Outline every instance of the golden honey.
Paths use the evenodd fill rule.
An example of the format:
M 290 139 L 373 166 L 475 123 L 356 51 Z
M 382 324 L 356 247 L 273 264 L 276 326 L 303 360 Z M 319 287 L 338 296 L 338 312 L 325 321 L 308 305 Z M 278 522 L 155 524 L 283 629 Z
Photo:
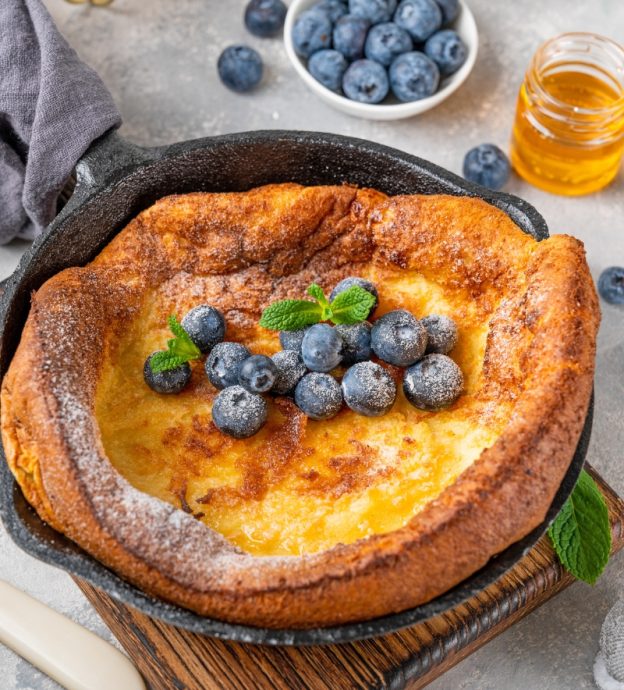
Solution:
M 568 195 L 580 195 L 598 190 L 610 183 L 617 174 L 624 149 L 624 49 L 609 39 L 592 34 L 576 33 L 559 36 L 543 45 L 534 57 L 520 89 L 512 137 L 511 154 L 512 164 L 520 176 L 536 186 L 551 192 Z

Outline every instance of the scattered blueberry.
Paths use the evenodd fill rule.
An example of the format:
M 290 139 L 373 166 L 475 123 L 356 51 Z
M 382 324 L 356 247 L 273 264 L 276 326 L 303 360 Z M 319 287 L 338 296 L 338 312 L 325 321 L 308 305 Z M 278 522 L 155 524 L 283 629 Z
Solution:
M 277 371 L 277 375 L 272 390 L 272 392 L 278 395 L 292 395 L 298 382 L 305 375 L 307 370 L 299 352 L 292 350 L 283 350 L 273 355 L 272 359 Z
M 434 353 L 447 354 L 455 347 L 458 337 L 458 333 L 456 324 L 450 317 L 442 315 L 429 315 L 420 321 L 427 331 L 427 353 Z
M 367 291 L 375 297 L 375 302 L 369 313 L 369 317 L 374 312 L 378 304 L 379 295 L 375 285 L 371 282 L 362 278 L 353 276 L 349 276 L 338 283 L 331 292 L 330 297 L 330 301 L 333 301 L 337 295 L 347 290 L 351 287 L 355 285 Z
M 202 304 L 190 310 L 184 317 L 180 323 L 196 346 L 199 348 L 202 353 L 207 353 L 218 343 L 224 340 L 226 328 L 225 320 L 221 312 L 215 308 L 206 304 Z
M 342 393 L 340 385 L 330 374 L 313 372 L 306 375 L 300 380 L 295 389 L 295 403 L 309 418 L 316 420 L 324 420 L 335 416 L 340 410 L 342 406 Z
M 364 51 L 367 58 L 375 61 L 387 67 L 390 65 L 394 58 L 403 53 L 411 51 L 413 48 L 411 37 L 408 33 L 393 22 L 386 22 L 372 27 L 367 36 Z
M 212 410 L 212 419 L 216 427 L 222 432 L 239 439 L 247 438 L 257 433 L 266 422 L 268 414 L 268 406 L 263 397 L 245 390 L 242 386 L 234 385 L 219 392 L 214 400 Z
M 370 359 L 372 354 L 371 343 L 371 325 L 367 322 L 362 322 L 350 325 L 343 324 L 335 327 L 342 339 L 344 344 L 342 352 L 343 356 L 342 361 L 342 365 L 349 365 Z
M 392 62 L 389 72 L 390 84 L 393 92 L 400 101 L 407 102 L 423 99 L 434 94 L 437 89 L 440 77 L 437 65 L 422 52 L 414 51 L 400 55 Z
M 403 367 L 410 366 L 424 355 L 427 343 L 427 333 L 423 325 L 409 312 L 405 310 L 394 310 L 382 316 L 373 324 L 371 332 L 371 341 L 372 349 L 379 358 L 391 364 Z
M 304 336 L 309 327 L 307 327 L 293 331 L 280 331 L 279 336 L 280 344 L 284 350 L 293 350 L 300 352 Z
M 396 398 L 396 385 L 389 373 L 380 365 L 370 361 L 355 363 L 345 374 L 342 380 L 342 391 L 345 402 L 353 411 L 366 416 L 382 416 L 390 410 Z
M 397 7 L 397 0 L 349 0 L 349 12 L 354 15 L 368 20 L 370 24 L 378 24 L 382 22 L 389 22 Z
M 301 13 L 297 18 L 294 24 L 292 32 L 292 38 L 295 50 L 301 57 L 308 58 L 315 52 L 322 49 L 331 47 L 332 33 L 332 22 L 326 12 L 312 9 Z
M 280 31 L 283 26 L 287 10 L 286 6 L 282 0 L 250 0 L 246 7 L 244 18 L 245 25 L 250 32 L 255 35 L 261 37 L 270 37 L 275 35 Z
M 270 391 L 274 384 L 277 376 L 277 369 L 271 358 L 261 354 L 257 354 L 249 357 L 240 364 L 238 372 L 238 383 L 244 388 L 252 393 L 264 393 Z
M 233 342 L 222 342 L 215 345 L 207 359 L 205 365 L 205 371 L 211 383 L 218 389 L 222 389 L 238 384 L 238 371 L 242 362 L 249 357 L 251 353 L 246 347 L 239 343 Z
M 424 41 L 441 27 L 442 23 L 442 12 L 438 4 L 433 0 L 402 0 L 400 3 L 394 16 L 394 22 L 407 31 L 415 42 L 420 42 Z
M 332 22 L 336 22 L 341 17 L 347 14 L 348 12 L 346 1 L 340 0 L 322 0 L 314 4 L 310 9 L 322 11 L 326 13 Z
M 432 35 L 425 43 L 425 52 L 437 65 L 442 76 L 449 76 L 458 70 L 465 62 L 468 52 L 464 43 L 458 34 L 454 31 L 446 29 L 438 32 Z
M 371 60 L 363 59 L 352 63 L 345 73 L 343 80 L 343 90 L 346 96 L 352 100 L 358 101 L 364 103 L 379 103 L 385 98 L 389 90 L 389 85 L 386 71 L 382 65 Z
M 463 389 L 464 381 L 462 372 L 458 365 L 448 356 L 441 354 L 430 354 L 406 370 L 404 376 L 403 387 L 406 397 L 411 404 L 420 409 L 429 410 L 436 410 L 451 404 L 458 398 Z
M 327 372 L 333 369 L 339 365 L 342 359 L 342 351 L 344 344 L 338 332 L 332 327 L 327 324 L 320 324 L 312 325 L 306 333 L 303 339 L 301 352 L 303 361 L 309 370 L 317 372 Z
M 153 373 L 151 368 L 150 363 L 156 352 L 154 352 L 146 359 L 143 371 L 144 379 L 148 386 L 158 393 L 167 394 L 173 394 L 178 393 L 184 389 L 189 382 L 191 377 L 191 369 L 189 364 L 185 363 L 173 369 L 158 373 Z
M 604 270 L 600 276 L 598 282 L 598 289 L 601 296 L 605 301 L 611 304 L 624 304 L 624 267 L 613 266 Z
M 308 68 L 313 77 L 327 88 L 333 91 L 340 91 L 344 74 L 348 66 L 348 62 L 342 54 L 336 50 L 331 49 L 319 50 L 311 56 L 308 63 Z
M 235 45 L 227 48 L 222 52 L 218 60 L 218 73 L 223 84 L 230 89 L 237 92 L 245 92 L 251 90 L 260 82 L 263 71 L 263 64 L 260 55 L 252 48 L 242 45 Z
M 352 15 L 345 15 L 336 22 L 333 32 L 333 43 L 334 49 L 340 52 L 349 61 L 356 60 L 363 57 L 366 38 L 370 24 L 368 20 L 363 18 Z
M 468 151 L 465 157 L 463 165 L 463 174 L 466 179 L 494 190 L 500 190 L 509 179 L 511 170 L 508 158 L 500 148 L 492 144 L 482 144 Z
M 437 0 L 436 1 L 442 13 L 443 25 L 447 25 L 451 23 L 455 20 L 459 13 L 459 0 Z

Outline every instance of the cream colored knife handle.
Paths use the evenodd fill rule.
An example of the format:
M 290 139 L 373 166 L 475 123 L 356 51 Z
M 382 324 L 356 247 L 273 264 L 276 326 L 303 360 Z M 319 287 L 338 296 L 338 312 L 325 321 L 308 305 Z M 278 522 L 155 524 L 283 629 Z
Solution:
M 37 667 L 68 690 L 145 690 L 145 685 L 138 671 L 127 657 L 111 645 L 93 633 L 16 588 L 0 580 L 0 641 Z

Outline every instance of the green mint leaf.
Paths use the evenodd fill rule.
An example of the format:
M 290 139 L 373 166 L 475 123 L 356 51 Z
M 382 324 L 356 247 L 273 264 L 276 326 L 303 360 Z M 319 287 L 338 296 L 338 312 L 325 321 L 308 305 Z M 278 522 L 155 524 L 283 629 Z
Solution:
M 156 374 L 164 372 L 175 368 L 185 363 L 187 360 L 176 355 L 170 351 L 162 351 L 155 354 L 150 361 L 150 367 L 153 373 Z
M 595 482 L 586 471 L 582 470 L 580 477 L 573 491 L 548 531 L 558 557 L 566 569 L 577 578 L 593 585 L 603 571 L 608 561 L 611 548 L 611 533 L 607 507 L 603 497 Z
M 368 316 L 375 302 L 375 297 L 369 292 L 358 286 L 353 286 L 345 291 L 338 294 L 332 302 L 330 306 L 332 314 L 329 317 L 334 324 L 354 324 L 365 320 Z
M 301 300 L 282 300 L 272 304 L 263 311 L 260 321 L 260 325 L 265 328 L 272 330 L 297 330 L 309 325 L 317 323 L 321 320 L 323 308 L 316 302 Z
M 188 355 L 188 359 L 195 359 L 200 357 L 201 353 L 199 349 L 195 344 L 182 326 L 178 321 L 175 315 L 170 315 L 168 319 L 168 324 L 172 333 L 176 336 L 174 340 L 170 340 L 168 344 L 170 350 L 174 349 L 171 344 L 174 343 L 175 349 L 182 357 Z
M 171 315 L 168 319 L 168 324 L 175 337 L 168 340 L 167 347 L 167 351 L 158 352 L 150 361 L 150 367 L 153 373 L 156 374 L 173 369 L 189 361 L 201 357 L 201 352 L 181 325 L 175 316 Z
M 327 300 L 321 287 L 317 284 L 313 283 L 307 288 L 307 293 L 315 299 L 322 305 L 324 304 L 328 305 L 329 304 Z
M 327 300 L 321 287 L 317 284 L 313 284 L 308 287 L 307 292 L 310 296 L 314 297 L 320 305 L 322 310 L 320 320 L 323 321 L 329 320 L 332 316 L 332 312 L 329 301 Z
M 173 354 L 184 359 L 186 361 L 199 358 L 201 353 L 195 344 L 191 341 L 190 343 L 181 338 L 175 338 L 168 341 L 168 350 Z
M 181 338 L 188 337 L 187 333 L 179 322 L 174 314 L 169 316 L 167 321 L 170 329 L 175 336 Z

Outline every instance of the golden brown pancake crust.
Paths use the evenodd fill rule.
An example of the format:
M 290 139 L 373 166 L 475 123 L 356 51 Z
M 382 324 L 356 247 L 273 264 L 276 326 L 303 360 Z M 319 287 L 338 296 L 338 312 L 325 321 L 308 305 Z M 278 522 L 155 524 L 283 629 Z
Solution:
M 150 593 L 209 616 L 240 623 L 273 627 L 307 627 L 361 620 L 400 611 L 432 599 L 483 566 L 489 558 L 533 530 L 542 520 L 569 465 L 581 431 L 591 393 L 599 309 L 581 243 L 560 235 L 538 243 L 521 232 L 504 213 L 477 199 L 436 196 L 387 197 L 375 191 L 351 188 L 272 185 L 245 193 L 184 195 L 164 198 L 132 221 L 89 266 L 62 271 L 36 292 L 22 338 L 2 387 L 2 437 L 7 459 L 26 496 L 41 517 L 129 581 Z M 94 401 L 102 360 L 112 354 L 116 339 L 140 309 L 142 294 L 181 273 L 201 274 L 218 283 L 242 325 L 256 320 L 268 300 L 300 295 L 314 278 L 327 288 L 367 263 L 415 270 L 491 318 L 483 365 L 484 387 L 493 405 L 510 403 L 514 408 L 501 436 L 458 479 L 403 528 L 302 557 L 253 557 L 182 511 L 133 489 L 106 458 L 94 412 Z

